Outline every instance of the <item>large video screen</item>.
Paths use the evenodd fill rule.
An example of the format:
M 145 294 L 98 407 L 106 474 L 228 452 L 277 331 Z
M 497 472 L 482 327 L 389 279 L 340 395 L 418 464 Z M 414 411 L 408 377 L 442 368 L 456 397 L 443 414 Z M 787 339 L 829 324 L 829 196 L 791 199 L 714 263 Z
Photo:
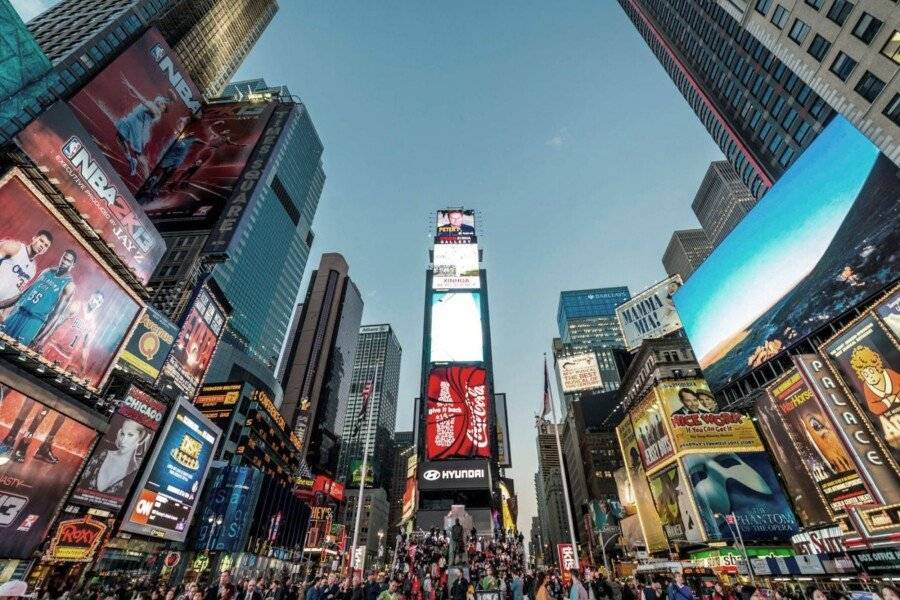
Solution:
M 473 210 L 457 209 L 437 210 L 436 229 L 435 241 L 440 244 L 471 243 L 475 242 L 475 219 Z
M 434 292 L 432 296 L 431 317 L 431 362 L 479 362 L 483 360 L 483 337 L 480 292 Z
M 480 289 L 479 249 L 477 244 L 435 244 L 433 251 L 433 271 L 432 288 L 437 289 Z
M 0 179 L 0 337 L 21 347 L 34 351 L 60 371 L 94 389 L 102 383 L 118 350 L 139 312 L 140 306 L 105 269 L 89 249 L 71 233 L 47 206 L 43 197 L 16 168 Z
M 201 94 L 157 29 L 152 28 L 114 60 L 77 93 L 69 102 L 79 119 L 91 134 L 103 152 L 133 193 L 137 191 L 195 113 L 199 112 Z
M 7 558 L 30 558 L 33 551 L 45 538 L 66 491 L 77 475 L 96 437 L 95 431 L 10 387 L 0 384 L 0 481 L 0 556 Z
M 433 369 L 429 375 L 427 392 L 425 438 L 426 457 L 429 461 L 449 458 L 474 457 L 490 458 L 489 417 L 491 409 L 486 383 L 486 371 L 479 367 L 444 367 Z
M 843 314 L 899 277 L 896 255 L 900 242 L 900 184 L 896 165 L 878 152 L 877 148 L 845 119 L 838 115 L 674 296 L 676 307 L 708 383 L 717 390 L 789 348 L 832 319 Z

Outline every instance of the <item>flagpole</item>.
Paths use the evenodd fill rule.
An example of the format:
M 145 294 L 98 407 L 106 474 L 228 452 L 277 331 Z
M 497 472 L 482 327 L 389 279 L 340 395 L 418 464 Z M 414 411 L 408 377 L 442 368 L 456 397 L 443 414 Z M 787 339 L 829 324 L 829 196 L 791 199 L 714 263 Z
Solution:
M 374 401 L 373 397 L 377 389 L 378 365 L 376 362 L 375 368 L 375 372 L 372 384 L 370 396 L 368 399 L 369 404 L 365 432 L 366 437 L 364 447 L 364 453 L 361 468 L 361 477 L 358 501 L 356 510 L 354 530 L 352 539 L 350 559 L 351 571 L 351 579 L 353 575 L 354 566 L 359 568 L 360 576 L 362 576 L 365 562 L 365 552 L 356 566 L 356 553 L 360 529 L 368 460 L 371 419 L 374 407 Z
M 559 427 L 556 414 L 555 403 L 548 379 L 547 392 L 550 396 L 551 411 L 555 435 L 555 439 L 560 467 L 560 476 L 564 495 L 568 524 L 570 532 L 570 541 L 572 546 L 577 569 L 580 565 L 579 557 L 572 512 L 567 481 L 564 470 L 564 462 L 563 455 L 559 433 Z M 547 369 L 546 362 L 546 353 L 544 354 L 545 366 L 545 374 Z M 561 570 L 564 565 L 560 565 Z

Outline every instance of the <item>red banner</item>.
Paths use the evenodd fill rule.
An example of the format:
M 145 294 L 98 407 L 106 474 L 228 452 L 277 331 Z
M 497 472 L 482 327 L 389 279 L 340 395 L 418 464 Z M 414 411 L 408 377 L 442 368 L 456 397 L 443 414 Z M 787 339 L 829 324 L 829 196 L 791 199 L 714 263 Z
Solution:
M 570 570 L 579 568 L 578 567 L 573 546 L 569 543 L 559 543 L 557 546 L 557 555 L 560 572 L 562 576 L 564 584 L 567 586 L 571 584 L 571 575 Z
M 472 457 L 491 458 L 489 431 L 490 402 L 487 394 L 485 370 L 479 367 L 443 367 L 434 369 L 429 376 L 426 421 L 426 453 L 428 461 L 460 457 Z

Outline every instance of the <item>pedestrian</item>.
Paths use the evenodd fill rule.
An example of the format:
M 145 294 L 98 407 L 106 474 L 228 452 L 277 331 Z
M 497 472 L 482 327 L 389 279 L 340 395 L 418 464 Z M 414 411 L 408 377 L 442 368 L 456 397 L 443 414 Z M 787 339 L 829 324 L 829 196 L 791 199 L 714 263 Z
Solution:
M 675 573 L 673 582 L 669 586 L 667 592 L 668 600 L 695 600 L 695 596 L 692 589 L 684 583 L 683 573 Z
M 377 600 L 399 600 L 399 596 L 397 593 L 397 583 L 395 579 L 391 579 L 388 584 L 388 588 L 380 593 Z
M 588 593 L 578 576 L 578 572 L 575 568 L 570 570 L 571 583 L 568 598 L 570 600 L 589 600 Z
M 883 584 L 881 588 L 881 596 L 882 600 L 900 600 L 900 591 L 896 586 L 889 584 Z

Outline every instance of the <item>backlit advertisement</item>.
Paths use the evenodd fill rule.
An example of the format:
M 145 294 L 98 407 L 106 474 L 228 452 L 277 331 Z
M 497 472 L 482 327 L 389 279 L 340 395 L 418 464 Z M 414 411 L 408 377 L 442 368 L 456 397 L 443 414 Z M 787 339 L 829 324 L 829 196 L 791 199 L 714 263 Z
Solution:
M 497 444 L 497 463 L 500 468 L 512 468 L 509 426 L 507 408 L 506 393 L 494 393 L 494 413 Z
M 720 448 L 762 449 L 762 444 L 749 416 L 735 411 L 721 411 L 716 400 L 703 379 L 695 378 L 678 380 L 665 380 L 656 385 L 655 389 L 664 409 L 670 416 L 670 421 L 676 447 L 679 451 L 700 449 L 709 450 Z
M 798 523 L 765 452 L 724 452 L 704 454 L 690 454 L 683 457 L 684 467 L 693 490 L 695 500 L 708 540 L 737 540 L 734 526 L 728 523 L 728 517 L 732 512 L 736 517 L 744 541 L 760 541 L 778 539 L 788 539 L 798 531 Z
M 875 312 L 881 321 L 885 324 L 896 339 L 900 339 L 900 287 L 891 294 L 876 306 Z
M 649 471 L 666 459 L 674 455 L 675 450 L 666 425 L 666 415 L 663 411 L 662 406 L 652 389 L 630 412 L 638 449 L 645 468 Z
M 648 552 L 654 552 L 668 548 L 667 539 L 649 487 L 634 430 L 630 420 L 626 417 L 616 430 L 628 477 L 633 494 L 644 540 Z
M 0 481 L 0 556 L 7 558 L 29 558 L 36 547 L 45 539 L 67 490 L 77 475 L 96 438 L 96 431 L 5 385 L 0 384 Z
M 708 383 L 717 390 L 803 340 L 814 331 L 898 279 L 897 262 L 890 257 L 900 245 L 900 179 L 896 177 L 897 167 L 846 119 L 838 115 L 688 280 L 675 295 L 675 304 Z
M 430 354 L 431 362 L 481 362 L 483 358 L 483 337 L 481 311 L 481 292 L 434 292 L 432 296 Z
M 595 389 L 602 387 L 602 381 L 596 356 L 593 352 L 557 358 L 557 366 L 563 391 L 567 393 Z
M 164 419 L 167 408 L 165 404 L 156 400 L 138 388 L 131 385 L 113 415 L 108 428 L 95 448 L 72 494 L 72 502 L 116 511 L 122 507 L 133 482 L 148 455 L 156 432 Z
M 221 431 L 199 413 L 197 409 L 184 400 L 175 403 L 146 469 L 136 488 L 136 492 L 126 512 L 120 530 L 129 532 L 177 541 L 184 541 L 201 490 Z
M 426 458 L 430 460 L 464 457 L 480 457 L 487 458 L 491 457 L 489 416 L 491 409 L 486 383 L 486 371 L 481 367 L 443 367 L 433 369 L 429 375 L 426 406 L 425 442 Z
M 63 520 L 58 523 L 56 530 L 50 541 L 47 557 L 54 561 L 71 562 L 90 562 L 93 558 L 107 531 L 107 526 L 99 520 L 92 519 L 89 515 L 81 518 Z
M 437 210 L 435 243 L 440 244 L 475 243 L 475 219 L 473 210 L 458 209 Z
M 208 550 L 224 552 L 239 552 L 243 550 L 245 541 L 248 535 L 250 523 L 263 479 L 263 473 L 255 468 L 244 466 L 227 466 L 211 470 L 207 486 L 206 499 L 203 505 L 196 525 L 197 531 L 193 546 L 195 551 Z M 217 526 L 209 521 L 209 517 L 222 518 L 222 525 Z
M 207 384 L 202 386 L 197 394 L 193 399 L 193 404 L 200 409 L 201 413 L 218 427 L 225 431 L 230 423 L 238 402 L 241 398 L 244 383 L 236 382 L 237 383 Z
M 194 396 L 205 375 L 226 320 L 225 312 L 204 285 L 200 289 L 186 318 L 173 347 L 161 371 L 161 377 L 170 381 L 189 398 Z
M 434 289 L 480 289 L 479 250 L 477 244 L 436 244 L 433 249 L 433 276 L 432 285 Z
M 133 194 L 137 191 L 192 117 L 200 108 L 201 94 L 157 29 L 151 28 L 131 46 L 123 52 L 68 101 L 70 106 Z
M 165 251 L 165 242 L 133 198 L 130 192 L 67 105 L 57 101 L 17 136 L 18 144 L 48 177 L 79 214 L 135 275 L 142 283 L 146 284 Z
M 116 367 L 140 377 L 150 383 L 155 382 L 159 375 L 160 370 L 178 334 L 178 327 L 163 314 L 149 305 L 139 319 L 117 361 Z
M 677 463 L 665 468 L 649 478 L 649 486 L 666 535 L 670 542 L 701 542 L 703 538 L 700 521 L 692 504 L 690 489 L 682 476 Z
M 644 340 L 662 337 L 681 328 L 681 321 L 675 308 L 673 298 L 682 285 L 681 277 L 676 274 L 643 291 L 617 307 L 615 311 L 623 336 L 626 349 L 630 351 L 639 347 Z
M 96 391 L 104 379 L 118 350 L 139 312 L 139 305 L 101 264 L 90 249 L 72 235 L 57 215 L 44 203 L 44 199 L 17 168 L 0 178 L 0 303 L 0 337 L 37 354 L 46 362 Z

